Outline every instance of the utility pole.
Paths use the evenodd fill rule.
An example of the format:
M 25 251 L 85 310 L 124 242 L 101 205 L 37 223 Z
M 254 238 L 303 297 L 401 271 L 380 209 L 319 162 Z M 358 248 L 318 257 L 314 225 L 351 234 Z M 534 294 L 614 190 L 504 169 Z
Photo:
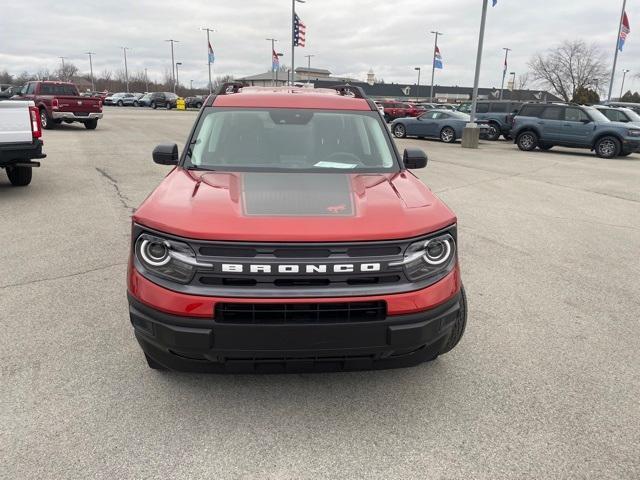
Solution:
M 619 100 L 621 100 L 623 96 L 624 85 L 626 76 L 626 74 L 630 72 L 630 70 L 626 69 L 625 69 L 623 71 L 622 86 L 621 84 L 620 96 Z
M 170 42 L 171 46 L 171 53 L 172 71 L 172 75 L 173 93 L 175 93 L 176 89 L 176 81 L 175 64 L 174 47 L 174 43 L 179 43 L 179 40 L 169 39 L 164 41 L 166 42 Z
M 271 62 L 271 81 L 273 87 L 274 85 L 274 80 L 273 55 L 275 51 L 275 42 L 279 41 L 278 40 L 273 38 L 267 38 L 266 41 L 270 41 L 271 43 L 271 50 L 270 54 Z
M 126 92 L 129 93 L 129 86 L 128 73 L 127 58 L 126 51 L 130 48 L 126 47 L 121 47 L 123 51 L 124 57 L 125 74 Z
M 207 50 L 208 68 L 209 90 L 209 94 L 212 94 L 212 85 L 211 68 L 211 64 L 212 64 L 209 50 L 210 40 L 210 32 L 213 32 L 214 30 L 210 28 L 206 27 L 201 27 L 201 31 L 206 31 L 207 37 Z
M 414 70 L 418 71 L 417 89 L 416 92 L 416 102 L 420 101 L 419 100 L 420 79 L 421 71 L 421 67 L 415 67 Z
M 60 56 L 59 58 L 61 59 L 61 74 L 60 76 L 63 81 L 67 80 L 66 77 L 65 66 L 64 61 L 67 57 Z
M 626 6 L 626 0 L 623 0 L 622 9 L 620 17 L 618 33 L 616 40 L 614 59 L 610 82 L 607 98 L 610 102 L 612 93 L 615 74 L 620 43 L 620 37 L 622 30 L 622 26 L 624 18 Z
M 193 79 L 191 79 L 190 82 L 190 91 L 193 91 Z
M 182 64 L 182 62 L 176 62 L 175 67 L 176 78 L 176 82 L 174 90 L 174 93 L 176 93 L 176 91 L 179 86 L 179 78 L 178 74 L 179 66 L 183 65 Z
M 503 98 L 504 84 L 507 71 L 507 67 L 508 53 L 513 49 L 507 48 L 503 48 L 504 51 L 505 49 L 505 59 L 503 71 L 502 82 L 500 94 L 500 100 L 504 99 Z
M 311 55 L 305 55 L 305 59 L 306 57 L 308 61 L 307 83 L 308 84 L 310 83 L 311 73 L 310 71 L 311 67 L 311 58 L 315 57 L 315 55 Z
M 435 35 L 434 49 L 433 53 L 432 66 L 431 85 L 430 92 L 430 101 L 434 102 L 433 101 L 434 95 L 434 84 L 435 66 L 436 54 L 438 47 L 438 36 L 443 35 L 443 32 L 434 31 L 429 32 Z
M 96 55 L 95 54 L 94 52 L 84 52 L 89 56 L 90 68 L 90 73 L 92 89 L 92 92 L 95 91 L 95 87 L 93 71 L 92 64 L 92 55 Z
M 280 68 L 278 67 L 275 72 L 275 86 L 278 86 L 278 80 L 279 70 Z M 277 53 L 275 54 L 279 57 L 283 57 L 285 55 L 281 53 Z
M 292 10 L 291 31 L 292 35 L 291 36 L 291 83 L 292 86 L 295 82 L 295 25 L 295 18 L 296 14 L 295 7 L 296 2 L 301 3 L 306 3 L 306 0 L 292 0 Z
M 148 75 L 147 68 L 144 69 L 145 75 L 145 80 L 146 88 L 145 92 L 149 92 Z

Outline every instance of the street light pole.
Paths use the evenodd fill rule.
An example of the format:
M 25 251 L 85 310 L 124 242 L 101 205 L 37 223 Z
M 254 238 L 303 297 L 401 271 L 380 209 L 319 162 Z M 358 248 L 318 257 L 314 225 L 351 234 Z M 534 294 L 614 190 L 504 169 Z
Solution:
M 472 99 L 472 103 L 470 115 L 470 123 L 473 124 L 475 120 L 477 104 L 477 99 L 480 73 L 485 29 L 486 23 L 486 17 L 488 4 L 488 0 L 483 0 L 482 14 L 479 37 L 477 54 Z
M 190 91 L 193 91 L 193 79 L 191 79 L 190 82 Z
M 275 51 L 275 43 L 279 40 L 272 38 L 267 38 L 266 40 L 271 42 L 271 50 L 270 54 L 271 62 L 271 81 L 273 87 L 274 85 L 274 80 L 273 55 Z
M 213 32 L 214 30 L 210 28 L 206 27 L 201 27 L 201 31 L 206 31 L 207 35 L 207 50 L 208 68 L 209 90 L 209 94 L 212 94 L 212 86 L 211 67 L 211 63 L 209 54 L 210 36 L 210 32 Z
M 175 64 L 174 47 L 174 43 L 179 43 L 179 40 L 169 39 L 164 41 L 166 42 L 170 42 L 171 46 L 171 50 L 172 72 L 173 93 L 175 93 L 176 89 L 176 81 Z
M 504 84 L 507 71 L 507 67 L 508 53 L 513 49 L 507 48 L 503 48 L 504 51 L 505 49 L 505 60 L 503 69 L 502 84 L 500 94 L 500 100 L 504 99 L 503 98 Z
M 612 92 L 615 75 L 616 68 L 620 42 L 620 35 L 622 31 L 622 24 L 624 19 L 626 4 L 626 0 L 623 0 L 622 11 L 620 17 L 619 27 L 618 34 L 616 38 L 616 44 L 613 65 L 607 99 L 610 101 L 611 99 Z
M 292 8 L 291 31 L 291 85 L 295 84 L 295 26 L 294 28 L 295 22 L 295 14 L 296 16 L 295 6 L 296 2 L 301 3 L 306 3 L 306 0 L 292 0 Z
M 626 74 L 630 72 L 630 70 L 626 69 L 625 69 L 623 71 L 622 86 L 621 84 L 620 96 L 619 100 L 621 100 L 623 96 L 624 85 L 626 76 Z
M 61 76 L 60 74 L 61 80 L 68 80 L 64 77 L 66 77 L 65 66 L 64 61 L 66 57 L 61 56 L 57 58 L 60 58 L 61 60 Z
M 418 71 L 417 89 L 416 92 L 416 102 L 420 101 L 419 100 L 420 79 L 421 72 L 421 68 L 419 67 L 415 67 L 414 70 Z
M 516 90 L 515 85 L 516 72 L 514 71 L 515 72 L 510 72 L 510 76 L 511 74 L 512 76 L 511 84 L 512 86 L 511 91 Z
M 277 68 L 275 72 L 275 86 L 279 86 L 278 85 L 279 68 Z M 279 57 L 283 57 L 284 55 L 281 53 L 277 53 L 275 54 Z
M 430 95 L 430 101 L 434 102 L 433 101 L 434 93 L 434 82 L 435 68 L 436 54 L 438 47 L 438 36 L 443 35 L 443 32 L 434 31 L 429 32 L 435 35 L 434 50 L 433 49 L 432 69 L 431 82 Z
M 129 93 L 129 86 L 128 73 L 127 58 L 126 51 L 130 48 L 126 47 L 121 47 L 123 50 L 124 58 L 125 74 L 126 92 Z
M 147 68 L 144 69 L 145 74 L 145 78 L 146 90 L 145 92 L 148 92 L 149 90 L 148 79 L 148 75 Z
M 95 87 L 93 71 L 92 64 L 92 55 L 96 55 L 95 54 L 94 52 L 84 52 L 89 56 L 90 68 L 90 75 L 91 79 L 92 91 L 95 91 Z
M 309 55 L 305 55 L 305 59 L 306 57 L 308 61 L 307 83 L 308 85 L 310 82 L 311 72 L 310 74 L 311 66 L 311 58 L 315 57 L 316 56 L 311 54 Z
M 179 67 L 183 64 L 180 62 L 176 62 L 175 64 L 176 82 L 174 90 L 174 93 L 176 93 L 176 91 L 179 86 L 179 71 L 178 73 Z

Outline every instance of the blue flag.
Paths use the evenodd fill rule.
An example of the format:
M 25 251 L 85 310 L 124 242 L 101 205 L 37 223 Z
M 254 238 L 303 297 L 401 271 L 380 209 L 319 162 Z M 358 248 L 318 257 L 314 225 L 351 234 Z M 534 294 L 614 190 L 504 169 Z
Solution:
M 443 69 L 443 64 L 442 57 L 440 52 L 439 47 L 436 46 L 435 50 L 434 61 L 434 68 L 439 69 Z
M 208 46 L 208 61 L 211 65 L 212 64 L 215 62 L 215 57 L 213 49 L 209 41 Z
M 499 0 L 493 0 L 493 5 L 491 6 L 495 7 L 497 5 L 497 1 Z

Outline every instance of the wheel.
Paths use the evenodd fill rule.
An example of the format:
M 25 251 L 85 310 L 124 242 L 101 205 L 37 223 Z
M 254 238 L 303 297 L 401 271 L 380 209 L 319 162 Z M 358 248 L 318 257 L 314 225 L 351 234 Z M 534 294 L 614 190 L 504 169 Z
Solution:
M 441 130 L 440 135 L 440 140 L 446 143 L 451 143 L 455 142 L 456 138 L 454 129 L 450 127 L 445 127 Z
M 145 357 L 149 367 L 152 369 L 156 370 L 165 371 L 167 370 L 167 368 L 155 361 L 155 360 L 145 353 Z
M 123 105 L 123 101 L 121 100 L 120 100 L 117 102 L 117 106 L 120 107 L 124 106 Z
M 139 103 L 137 100 L 133 102 L 133 106 L 135 107 L 139 107 Z
M 96 129 L 96 128 L 98 124 L 98 120 L 96 119 L 92 119 L 94 120 L 91 120 L 84 122 L 84 125 L 86 129 L 91 130 Z
M 10 181 L 13 186 L 25 186 L 29 185 L 32 179 L 32 167 L 17 167 L 6 167 L 6 172 L 8 177 Z
M 553 145 L 547 144 L 542 144 L 544 145 L 539 145 L 539 149 L 545 151 L 547 151 L 553 148 Z
M 197 102 L 195 106 L 198 110 L 199 109 L 202 107 L 202 103 L 198 102 L 198 104 Z
M 621 151 L 621 146 L 620 142 L 617 138 L 610 136 L 606 136 L 601 138 L 596 142 L 595 147 L 595 151 L 598 157 L 603 158 L 613 158 L 619 155 Z
M 519 134 L 517 138 L 516 142 L 520 150 L 525 151 L 531 151 L 535 149 L 538 144 L 538 139 L 537 135 L 533 132 L 529 131 L 526 131 Z
M 461 295 L 460 310 L 453 326 L 451 334 L 447 342 L 439 353 L 442 354 L 449 352 L 458 344 L 464 333 L 467 319 L 467 301 L 464 286 L 461 289 Z
M 618 155 L 621 157 L 625 157 L 630 155 L 634 152 L 623 152 Z
M 405 138 L 406 136 L 406 130 L 404 126 L 404 125 L 400 124 L 396 124 L 393 128 L 393 133 L 395 137 L 400 138 Z
M 169 102 L 168 101 L 165 105 L 165 108 L 168 110 L 170 110 L 172 107 L 171 103 Z
M 499 138 L 501 134 L 499 128 L 494 124 L 489 124 L 489 129 L 486 138 L 490 141 L 497 141 Z
M 50 119 L 46 109 L 42 108 L 40 110 L 40 115 L 41 125 L 43 129 L 50 129 L 54 128 L 54 123 L 55 122 Z
M 156 103 L 152 101 L 150 104 L 150 107 L 153 109 L 157 109 L 157 107 Z
M 390 123 L 392 121 L 391 117 L 387 114 L 383 114 L 385 115 L 383 117 L 386 123 Z

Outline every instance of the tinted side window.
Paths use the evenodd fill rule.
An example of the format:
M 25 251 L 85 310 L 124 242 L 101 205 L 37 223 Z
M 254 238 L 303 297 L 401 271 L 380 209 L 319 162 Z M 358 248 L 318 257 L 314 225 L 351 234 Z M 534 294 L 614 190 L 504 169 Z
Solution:
M 561 120 L 563 116 L 563 108 L 554 106 L 552 107 L 546 107 L 544 111 L 541 116 L 541 118 L 551 120 Z
M 589 120 L 588 116 L 585 112 L 580 109 L 576 108 L 566 108 L 565 111 L 565 121 L 580 122 L 584 120 Z
M 541 105 L 524 105 L 520 111 L 519 115 L 524 116 L 536 117 L 540 117 L 541 116 L 543 112 L 545 107 Z
M 478 103 L 476 107 L 476 113 L 488 113 L 489 109 L 489 104 L 487 103 Z
M 33 94 L 35 90 L 35 83 L 29 83 L 26 88 L 26 90 L 25 94 Z
M 506 113 L 508 110 L 508 104 L 506 103 L 494 103 L 490 105 L 490 112 L 502 113 Z

